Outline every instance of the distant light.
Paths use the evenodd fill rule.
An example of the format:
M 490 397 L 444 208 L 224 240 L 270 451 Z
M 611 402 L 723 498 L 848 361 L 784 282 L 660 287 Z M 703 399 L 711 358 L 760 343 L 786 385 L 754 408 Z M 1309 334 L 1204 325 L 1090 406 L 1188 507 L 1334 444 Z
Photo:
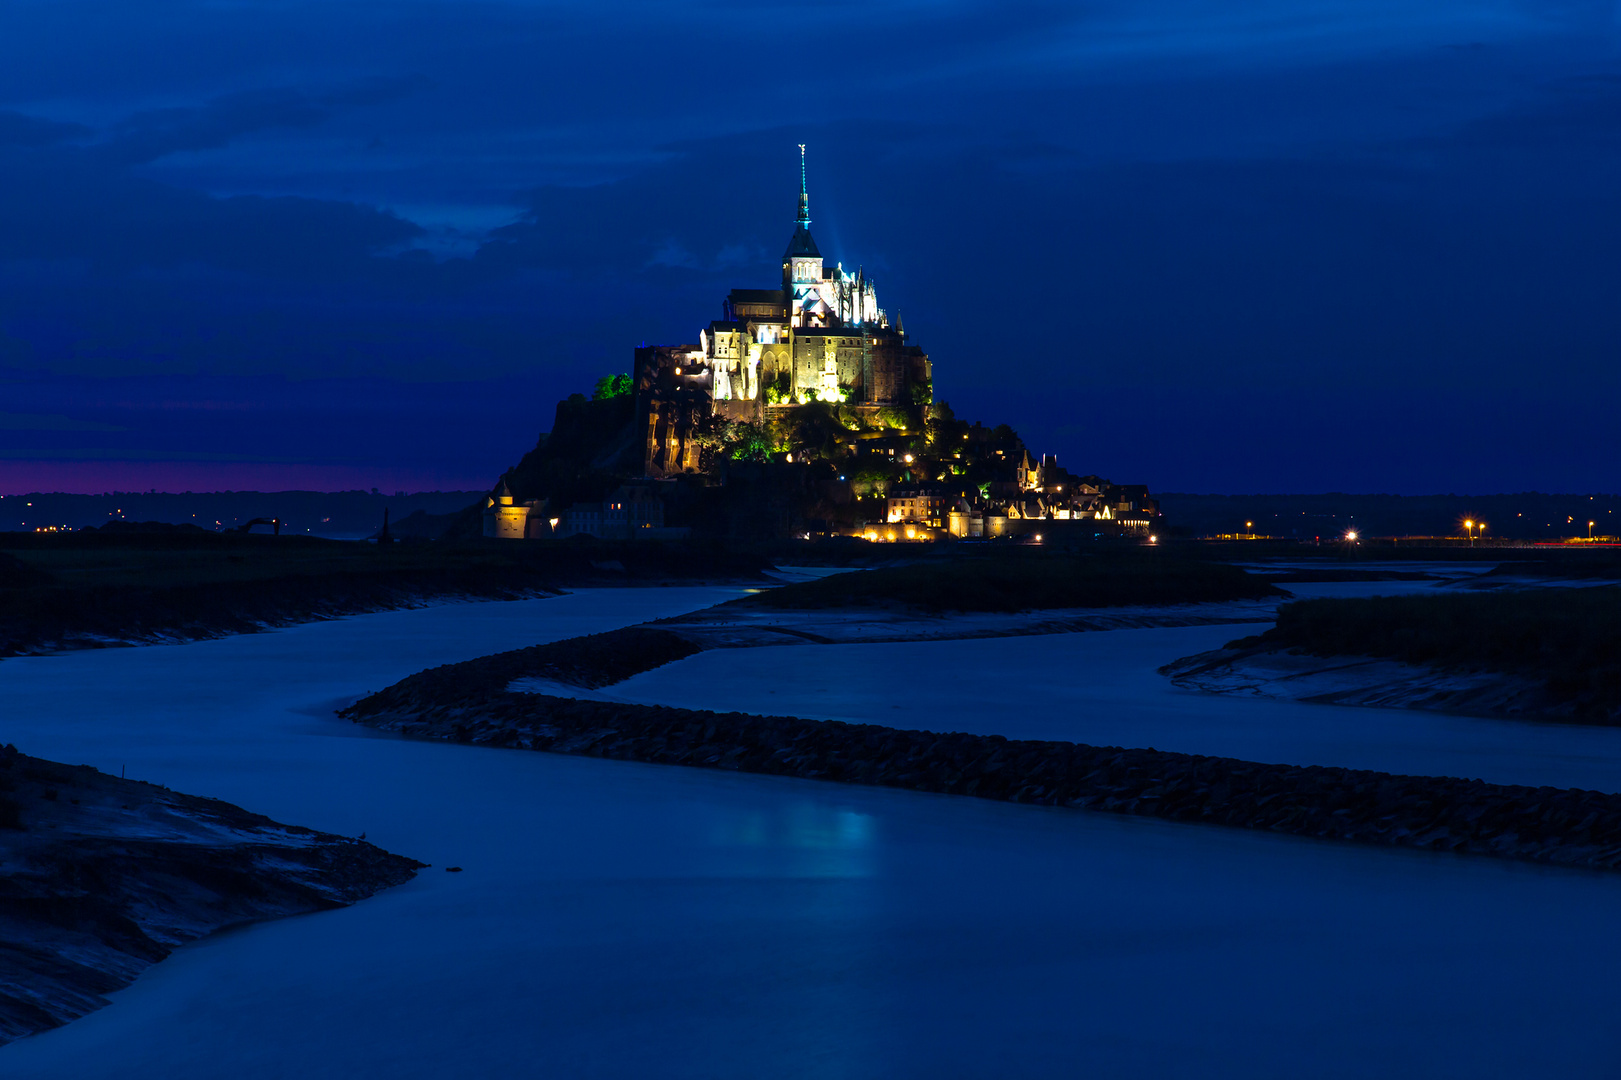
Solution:
M 1355 530 L 1348 530 L 1345 535 L 1346 540 L 1355 542 L 1359 536 Z
M 1157 536 L 1151 534 L 1148 539 L 1149 539 L 1150 544 L 1157 544 Z

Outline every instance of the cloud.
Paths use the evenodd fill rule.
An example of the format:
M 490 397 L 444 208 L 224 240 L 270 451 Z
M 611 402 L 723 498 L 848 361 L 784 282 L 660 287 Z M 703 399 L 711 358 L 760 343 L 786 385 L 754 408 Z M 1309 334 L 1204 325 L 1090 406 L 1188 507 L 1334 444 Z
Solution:
M 260 89 L 219 96 L 199 107 L 179 107 L 137 112 L 115 123 L 95 149 L 110 165 L 144 164 L 175 153 L 220 148 L 241 135 L 277 128 L 310 128 L 323 124 L 343 109 L 388 103 L 416 93 L 433 83 L 422 75 L 362 80 L 319 93 L 293 88 Z
M 323 278 L 364 268 L 375 253 L 402 247 L 423 233 L 420 227 L 393 214 L 347 201 L 290 197 L 235 196 L 222 198 L 142 179 L 95 150 L 70 146 L 0 147 L 0 259 L 82 260 L 99 267 L 175 267 L 189 265 L 258 273 L 293 274 Z

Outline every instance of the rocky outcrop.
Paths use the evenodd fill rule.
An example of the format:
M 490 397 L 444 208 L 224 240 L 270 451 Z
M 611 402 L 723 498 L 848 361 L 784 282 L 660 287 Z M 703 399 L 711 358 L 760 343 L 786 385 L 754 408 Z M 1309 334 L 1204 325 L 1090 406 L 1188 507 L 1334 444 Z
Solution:
M 63 1024 L 107 1004 L 106 994 L 122 987 L 178 946 L 227 926 L 344 906 L 410 879 L 422 864 L 359 841 L 279 823 L 220 801 L 178 794 L 155 785 L 107 776 L 87 766 L 72 767 L 27 756 L 8 746 L 0 750 L 0 1043 Z
M 883 726 L 582 700 L 494 688 L 456 686 L 456 672 L 441 668 L 433 681 L 417 675 L 344 711 L 351 720 L 406 735 L 484 745 L 856 783 L 1266 830 L 1307 837 L 1477 854 L 1604 869 L 1621 868 L 1621 796 L 1585 791 L 1507 786 L 1447 777 L 1404 776 L 1332 767 L 1280 765 L 1158 751 L 891 729 Z

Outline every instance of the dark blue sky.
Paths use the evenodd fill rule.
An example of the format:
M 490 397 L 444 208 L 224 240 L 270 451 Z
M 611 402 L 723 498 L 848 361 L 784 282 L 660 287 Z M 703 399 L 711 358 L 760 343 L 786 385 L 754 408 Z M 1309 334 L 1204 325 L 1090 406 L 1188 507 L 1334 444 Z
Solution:
M 549 427 L 554 400 L 628 364 L 636 343 L 693 341 L 730 286 L 770 286 L 793 219 L 798 142 L 809 143 L 813 228 L 826 255 L 868 268 L 884 305 L 935 358 L 937 390 L 961 415 L 1008 422 L 1069 467 L 1173 491 L 1617 491 L 1621 345 L 1621 39 L 1614 4 L 1349 0 L 1107 0 L 1091 3 L 533 3 L 455 0 L 0 0 L 0 489 L 484 486 Z

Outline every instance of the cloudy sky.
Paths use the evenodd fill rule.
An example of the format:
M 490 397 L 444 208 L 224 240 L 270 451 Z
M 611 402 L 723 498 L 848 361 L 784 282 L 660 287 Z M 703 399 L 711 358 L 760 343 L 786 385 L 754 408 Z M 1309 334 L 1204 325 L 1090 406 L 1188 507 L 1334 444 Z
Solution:
M 0 490 L 484 487 L 549 425 L 555 400 L 627 365 L 637 343 L 693 341 L 731 286 L 770 287 L 793 220 L 799 141 L 809 144 L 813 230 L 828 257 L 866 266 L 885 306 L 934 357 L 938 392 L 963 416 L 1008 422 L 1071 468 L 1177 491 L 1616 491 L 1621 450 L 1621 44 L 1615 4 L 1444 0 L 1097 0 L 1090 2 L 525 2 L 505 0 L 0 0 Z

